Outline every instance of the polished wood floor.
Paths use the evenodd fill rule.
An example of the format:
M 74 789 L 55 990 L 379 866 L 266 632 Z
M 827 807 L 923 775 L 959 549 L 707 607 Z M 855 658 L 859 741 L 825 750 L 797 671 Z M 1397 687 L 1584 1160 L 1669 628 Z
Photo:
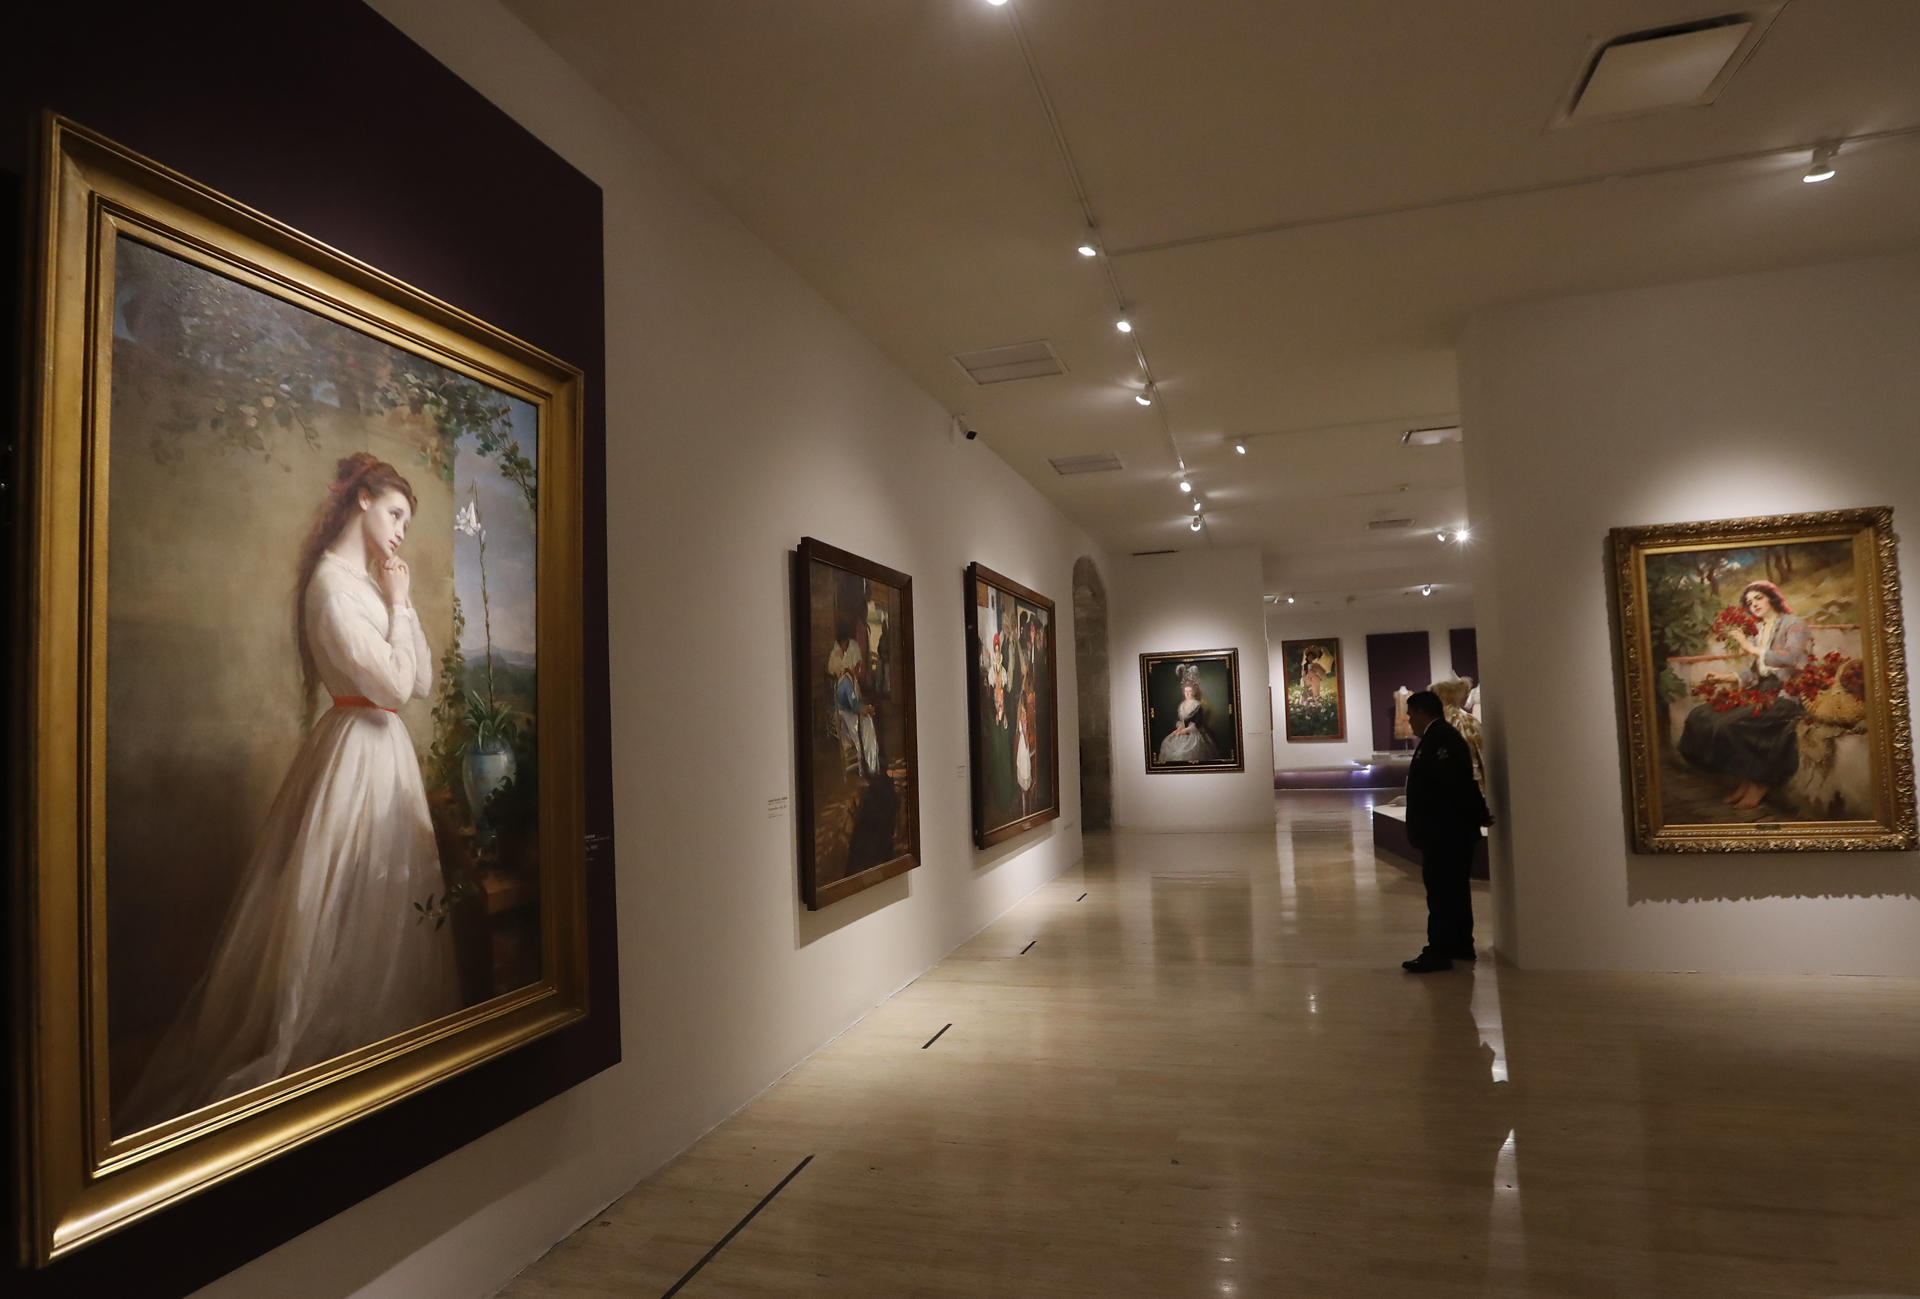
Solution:
M 1085 865 L 1034 895 L 528 1270 L 505 1293 L 518 1299 L 663 1295 L 806 1156 L 813 1160 L 678 1292 L 685 1296 L 1827 1296 L 1920 1291 L 1920 982 L 1856 978 L 1555 974 L 1482 965 L 1419 978 L 1397 969 L 1419 947 L 1425 913 L 1416 875 L 1373 856 L 1364 794 L 1280 794 L 1274 834 L 1089 836 Z

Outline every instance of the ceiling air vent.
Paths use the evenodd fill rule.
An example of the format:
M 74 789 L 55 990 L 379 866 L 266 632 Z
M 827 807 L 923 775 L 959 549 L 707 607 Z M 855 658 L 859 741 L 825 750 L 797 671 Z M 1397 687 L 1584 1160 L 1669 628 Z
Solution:
M 1711 104 L 1751 54 L 1783 6 L 1775 3 L 1712 18 L 1623 35 L 1603 44 L 1587 62 L 1555 124 L 1568 125 Z
M 1058 475 L 1067 476 L 1115 471 L 1123 469 L 1123 463 L 1117 454 L 1108 452 L 1049 458 L 1049 463 Z
M 1159 549 L 1136 552 L 1132 552 L 1132 557 L 1147 557 L 1180 553 L 1175 549 Z
M 1373 520 L 1368 522 L 1367 529 L 1371 531 L 1378 530 L 1393 530 L 1411 528 L 1413 521 L 1409 516 L 1408 518 L 1394 518 Z
M 1064 366 L 1047 341 L 1040 340 L 958 354 L 952 358 L 975 383 L 982 386 L 1018 380 L 1049 376 L 1065 373 Z

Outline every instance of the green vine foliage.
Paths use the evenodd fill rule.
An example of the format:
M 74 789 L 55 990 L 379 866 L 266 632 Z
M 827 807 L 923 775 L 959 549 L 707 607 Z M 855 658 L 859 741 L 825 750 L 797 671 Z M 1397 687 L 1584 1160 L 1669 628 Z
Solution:
M 1663 663 L 1668 657 L 1697 655 L 1707 652 L 1714 618 L 1729 598 L 1713 593 L 1701 579 L 1695 565 L 1684 555 L 1656 555 L 1647 557 L 1646 569 L 1649 621 L 1655 661 Z
M 452 599 L 452 629 L 447 649 L 442 654 L 438 671 L 435 702 L 431 712 L 435 725 L 435 737 L 429 751 L 429 762 L 434 783 L 453 792 L 464 803 L 462 772 L 463 756 L 472 739 L 467 720 L 468 703 L 465 685 L 466 659 L 460 647 L 465 621 L 459 596 Z
M 117 253 L 116 399 L 162 410 L 150 449 L 157 462 L 177 467 L 196 442 L 222 454 L 247 454 L 292 472 L 291 446 L 320 449 L 315 419 L 331 409 L 351 418 L 375 416 L 401 409 L 431 416 L 435 430 L 420 459 L 451 483 L 459 441 L 469 436 L 479 454 L 493 460 L 534 509 L 538 472 L 513 435 L 510 404 L 485 384 L 273 296 L 130 240 L 122 240 Z

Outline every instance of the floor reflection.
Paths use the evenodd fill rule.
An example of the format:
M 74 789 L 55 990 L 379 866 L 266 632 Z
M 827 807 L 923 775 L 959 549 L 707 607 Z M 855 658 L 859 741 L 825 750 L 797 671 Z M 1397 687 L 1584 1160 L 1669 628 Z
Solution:
M 686 1295 L 1354 1296 L 1801 1296 L 1920 1293 L 1919 1055 L 1920 983 L 1900 980 L 1540 973 L 1481 963 L 1422 978 L 1397 968 L 1423 941 L 1424 899 L 1416 873 L 1371 855 L 1367 795 L 1307 792 L 1280 796 L 1270 833 L 1088 836 L 1084 866 L 1041 890 L 872 1013 L 534 1267 L 504 1293 L 524 1299 L 662 1292 L 802 1156 L 816 1161 L 713 1260 Z

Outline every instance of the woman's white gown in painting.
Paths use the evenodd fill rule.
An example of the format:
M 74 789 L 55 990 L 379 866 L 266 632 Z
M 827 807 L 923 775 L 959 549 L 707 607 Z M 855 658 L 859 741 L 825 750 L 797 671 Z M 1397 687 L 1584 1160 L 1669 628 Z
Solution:
M 1210 710 L 1203 700 L 1185 699 L 1177 709 L 1178 726 L 1194 728 L 1183 733 L 1177 729 L 1164 739 L 1159 750 L 1158 761 L 1163 764 L 1211 762 L 1221 760 L 1222 755 L 1208 728 L 1210 721 Z
M 434 665 L 419 619 L 411 609 L 391 610 L 369 573 L 327 552 L 318 564 L 304 597 L 307 633 L 322 684 L 337 701 L 306 735 L 269 813 L 206 971 L 132 1093 L 115 1128 L 122 1133 L 161 1122 L 431 1021 L 460 1007 L 451 931 L 420 920 L 414 905 L 445 890 L 417 755 L 407 728 L 394 710 L 433 689 Z

